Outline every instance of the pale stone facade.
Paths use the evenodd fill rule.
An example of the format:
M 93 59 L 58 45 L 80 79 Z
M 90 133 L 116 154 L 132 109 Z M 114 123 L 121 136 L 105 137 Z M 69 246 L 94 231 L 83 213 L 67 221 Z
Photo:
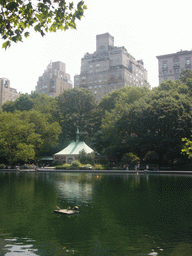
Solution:
M 6 101 L 11 100 L 13 101 L 20 96 L 20 92 L 19 94 L 16 89 L 10 87 L 10 81 L 6 78 L 0 78 L 0 109 L 1 107 Z
M 114 38 L 108 33 L 104 34 L 98 35 L 96 37 L 96 51 L 92 54 L 86 53 L 81 60 L 81 70 L 80 75 L 75 75 L 74 80 L 74 87 L 79 87 L 88 89 L 92 91 L 98 101 L 100 101 L 101 97 L 116 89 L 119 89 L 125 86 L 135 86 L 139 87 L 146 86 L 150 87 L 147 81 L 147 72 L 144 67 L 143 60 L 136 61 L 127 51 L 124 47 L 114 47 Z
M 187 69 L 192 70 L 192 64 L 191 66 L 192 58 L 192 51 L 182 51 L 181 49 L 181 51 L 171 54 L 169 54 L 157 56 L 158 61 L 159 75 L 159 85 L 162 81 L 171 80 L 178 80 L 181 73 L 183 71 Z
M 57 62 L 51 62 L 46 69 L 41 77 L 39 77 L 36 88 L 36 91 L 39 91 L 40 93 L 44 93 L 51 97 L 53 97 L 57 96 L 67 89 L 71 89 L 72 87 L 72 83 L 70 79 L 70 75 L 66 73 L 66 64 L 59 61 Z

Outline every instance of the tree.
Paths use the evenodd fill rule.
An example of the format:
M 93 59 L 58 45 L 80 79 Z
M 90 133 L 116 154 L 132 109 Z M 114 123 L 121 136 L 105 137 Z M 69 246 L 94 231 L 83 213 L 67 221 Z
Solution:
M 20 97 L 15 100 L 15 108 L 18 110 L 22 111 L 26 110 L 28 111 L 32 109 L 34 105 L 34 104 L 30 96 L 31 95 L 25 94 L 21 94 Z
M 117 129 L 118 120 L 122 117 L 124 113 L 129 111 L 131 105 L 137 102 L 141 103 L 140 99 L 144 98 L 148 98 L 151 92 L 146 86 L 141 88 L 133 86 L 125 87 L 119 90 L 114 91 L 102 98 L 102 99 L 98 106 L 102 113 L 101 129 L 97 132 L 96 137 L 96 142 L 97 150 L 101 153 L 106 154 L 112 158 L 115 157 L 116 161 L 121 161 L 122 155 L 129 151 L 133 151 L 133 148 L 128 150 L 126 143 L 122 143 L 123 139 L 118 139 L 122 136 L 122 132 L 127 129 L 127 125 L 126 120 L 122 120 L 122 124 L 119 124 L 122 128 Z M 133 145 L 136 145 L 136 137 L 132 138 Z
M 31 110 L 33 108 L 34 104 L 30 96 L 31 95 L 26 94 L 22 94 L 14 101 L 9 101 L 5 102 L 2 106 L 3 111 L 9 112 L 13 112 L 15 110 L 20 110 L 22 111 L 27 110 Z
M 5 102 L 2 106 L 2 110 L 8 112 L 13 112 L 15 109 L 15 101 L 9 101 L 9 100 Z
M 184 154 L 188 155 L 188 158 L 192 158 L 192 141 L 186 138 L 182 138 L 182 141 L 186 144 L 184 144 L 182 149 L 181 150 L 182 154 Z
M 139 157 L 138 157 L 131 152 L 127 153 L 126 152 L 123 156 L 121 162 L 122 160 L 122 164 L 134 165 L 140 163 L 140 161 Z
M 60 133 L 61 133 L 61 128 L 58 122 L 53 121 L 49 119 L 49 115 L 48 117 L 45 113 L 42 113 L 39 111 L 33 109 L 29 111 L 24 111 L 20 114 L 23 120 L 28 120 L 28 121 L 34 128 L 35 133 L 39 135 L 41 139 L 41 143 L 35 147 L 36 151 L 36 156 L 49 155 L 54 153 L 54 147 L 57 146 Z
M 181 72 L 179 79 L 182 83 L 186 84 L 187 80 L 188 79 L 192 79 L 192 71 L 190 70 L 185 70 Z
M 23 40 L 23 35 L 26 39 L 29 35 L 29 28 L 33 26 L 35 31 L 40 33 L 42 37 L 48 32 L 55 32 L 58 30 L 66 30 L 70 28 L 75 29 L 76 27 L 76 19 L 81 19 L 83 15 L 86 8 L 84 1 L 80 1 L 75 8 L 73 2 L 66 3 L 66 1 L 62 0 L 39 0 L 34 2 L 21 0 L 0 0 L 0 33 L 2 37 L 5 41 L 2 46 L 5 49 L 11 45 L 11 42 L 17 42 Z
M 62 139 L 61 143 L 67 143 L 75 139 L 75 135 L 78 127 L 79 127 L 81 139 L 87 141 L 92 138 L 95 132 L 95 122 L 97 122 L 97 111 L 96 113 L 97 104 L 95 98 L 91 92 L 85 89 L 77 88 L 73 88 L 75 89 L 66 90 L 56 98 L 57 103 L 59 112 L 60 124 L 62 128 Z
M 53 148 L 57 145 L 59 136 L 61 132 L 61 128 L 58 122 L 50 122 L 45 114 L 35 110 L 28 111 L 16 111 L 12 113 L 0 112 L 0 150 L 1 156 L 3 156 L 7 159 L 10 164 L 16 161 L 22 161 L 26 162 L 29 160 L 35 160 L 35 157 L 39 157 L 43 155 L 49 154 L 53 154 Z
M 113 155 L 120 156 L 127 152 L 132 152 L 138 156 L 142 160 L 148 151 L 155 151 L 158 155 L 160 164 L 164 162 L 171 164 L 173 163 L 175 159 L 181 157 L 181 138 L 185 137 L 189 137 L 191 133 L 192 121 L 191 115 L 192 111 L 192 106 L 190 97 L 185 94 L 180 94 L 172 90 L 168 91 L 166 90 L 162 91 L 154 90 L 146 97 L 135 101 L 131 104 L 122 104 L 119 102 L 111 112 L 106 112 L 102 121 L 101 132 L 101 139 L 103 142 L 103 148 L 107 154 L 113 152 Z
M 131 87 L 124 87 L 121 89 L 112 91 L 107 95 L 104 96 L 101 100 L 99 104 L 99 108 L 103 111 L 103 113 L 106 111 L 110 112 L 111 110 L 115 108 L 116 104 L 132 104 L 133 102 L 138 100 L 145 95 L 146 95 L 150 92 L 148 88 L 146 87 L 141 87 L 141 88 L 133 86 L 129 86 Z
M 30 95 L 30 96 L 33 102 L 33 109 L 38 111 L 46 115 L 50 121 L 58 121 L 59 117 L 56 99 L 52 97 L 49 97 L 48 95 L 40 93 L 36 91 Z
M 28 111 L 33 109 L 38 111 L 44 114 L 52 121 L 54 120 L 55 122 L 59 118 L 57 109 L 56 102 L 55 98 L 49 97 L 48 95 L 39 93 L 40 92 L 34 92 L 30 95 L 26 94 L 22 94 L 14 101 L 6 101 L 2 106 L 3 111 L 10 112 L 14 112 L 15 110 L 19 110 L 23 111 L 27 110 Z
M 35 156 L 35 145 L 41 145 L 41 140 L 40 135 L 35 133 L 34 126 L 34 124 L 29 123 L 27 119 L 25 120 L 21 117 L 20 112 L 12 114 L 14 113 L 1 112 L 0 115 L 0 150 L 1 156 L 3 156 L 8 160 L 9 164 L 11 164 L 16 161 L 23 161 L 27 162 L 29 160 L 34 160 Z
M 184 94 L 188 94 L 189 92 L 189 90 L 188 86 L 179 80 L 171 81 L 173 80 L 166 80 L 168 81 L 163 81 L 158 87 L 153 89 L 154 93 L 155 91 L 159 92 L 159 91 L 163 92 L 168 91 L 166 92 L 170 91 L 173 91 L 174 93 L 176 92 Z
M 78 157 L 81 164 L 94 164 L 94 161 L 95 157 L 94 153 L 91 153 L 87 154 L 84 149 L 79 152 L 79 156 Z
M 159 162 L 159 158 L 158 154 L 154 151 L 148 151 L 145 156 L 144 159 L 143 159 L 146 164 L 158 164 Z

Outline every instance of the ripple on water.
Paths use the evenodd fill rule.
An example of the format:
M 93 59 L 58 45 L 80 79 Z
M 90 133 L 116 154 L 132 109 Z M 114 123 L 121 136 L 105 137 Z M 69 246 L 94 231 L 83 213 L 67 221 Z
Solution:
M 5 254 L 3 255 L 10 256 L 19 256 L 23 255 L 36 256 L 38 255 L 38 250 L 32 247 L 35 245 L 31 244 L 32 243 L 36 242 L 35 241 L 31 239 L 25 238 L 16 238 L 18 237 L 14 238 L 4 239 L 5 243 L 4 248 L 2 248 L 2 252 L 3 250 Z

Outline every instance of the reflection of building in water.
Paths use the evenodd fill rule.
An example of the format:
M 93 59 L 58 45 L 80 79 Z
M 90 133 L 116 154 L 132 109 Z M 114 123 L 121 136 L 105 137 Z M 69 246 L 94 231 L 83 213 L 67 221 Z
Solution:
M 64 196 L 66 198 L 71 199 L 79 199 L 82 201 L 88 201 L 91 199 L 92 195 L 93 188 L 93 184 L 88 182 L 83 182 L 83 183 L 76 181 L 69 180 L 67 181 L 58 181 L 56 182 L 56 186 L 59 191 L 60 195 Z

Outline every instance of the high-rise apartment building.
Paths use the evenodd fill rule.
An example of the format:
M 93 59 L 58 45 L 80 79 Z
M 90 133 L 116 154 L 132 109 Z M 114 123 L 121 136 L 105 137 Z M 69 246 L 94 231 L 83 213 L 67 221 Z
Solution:
M 168 79 L 174 80 L 178 80 L 181 73 L 183 71 L 187 69 L 192 70 L 192 64 L 191 66 L 192 58 L 192 51 L 182 51 L 181 49 L 181 51 L 171 54 L 169 54 L 157 56 L 158 61 L 159 73 L 159 84 L 163 81 L 170 80 Z
M 101 97 L 116 89 L 119 89 L 125 86 L 134 86 L 141 87 L 145 85 L 149 87 L 149 85 L 147 82 L 147 72 L 144 67 L 144 64 L 142 60 L 136 61 L 127 51 L 124 47 L 118 47 L 114 46 L 114 37 L 108 33 L 96 35 L 96 51 L 92 54 L 86 53 L 81 60 L 81 70 L 80 75 L 75 75 L 74 80 L 74 86 L 77 87 L 86 88 L 92 91 L 98 101 L 102 98 Z
M 52 62 L 49 64 L 41 77 L 39 77 L 36 88 L 36 91 L 39 91 L 40 93 L 44 93 L 48 95 L 49 96 L 53 97 L 57 96 L 67 89 L 71 89 L 72 87 L 72 83 L 70 79 L 70 75 L 66 73 L 66 64 L 59 61 L 56 62 Z
M 10 87 L 10 81 L 6 78 L 0 78 L 0 108 L 6 101 L 11 100 L 13 101 L 20 96 L 20 92 L 19 94 L 16 89 Z

